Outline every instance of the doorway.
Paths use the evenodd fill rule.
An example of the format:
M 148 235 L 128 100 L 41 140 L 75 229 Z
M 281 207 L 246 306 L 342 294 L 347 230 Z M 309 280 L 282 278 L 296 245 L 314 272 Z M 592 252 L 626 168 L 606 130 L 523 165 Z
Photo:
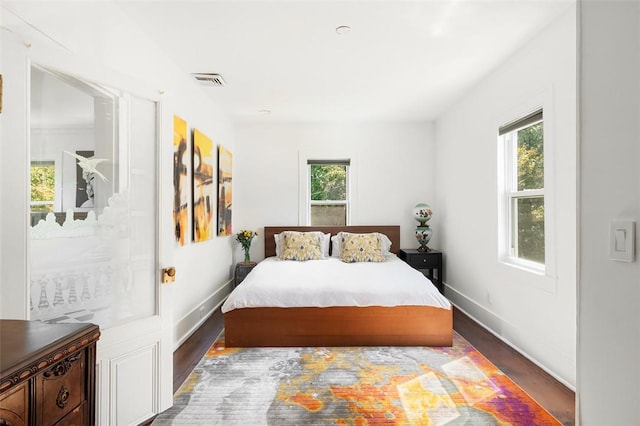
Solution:
M 171 392 L 171 351 L 166 351 L 163 339 L 172 322 L 160 307 L 158 205 L 158 102 L 47 67 L 33 64 L 30 68 L 29 161 L 30 189 L 28 246 L 28 319 L 51 323 L 86 322 L 99 324 L 102 334 L 97 350 L 97 424 L 140 424 L 164 409 L 161 402 Z

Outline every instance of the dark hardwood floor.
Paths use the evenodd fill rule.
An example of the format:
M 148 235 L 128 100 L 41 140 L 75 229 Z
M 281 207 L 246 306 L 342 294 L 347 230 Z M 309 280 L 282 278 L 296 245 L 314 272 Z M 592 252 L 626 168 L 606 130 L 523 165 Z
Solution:
M 174 352 L 173 359 L 173 388 L 174 394 L 190 374 L 212 344 L 222 331 L 224 323 L 223 315 L 218 308 L 207 321 L 193 334 Z
M 472 344 L 487 358 L 565 425 L 575 425 L 575 394 L 543 370 L 525 358 L 516 351 L 501 341 L 462 312 L 454 308 L 454 329 Z M 174 352 L 174 392 L 178 389 L 222 330 L 223 326 L 223 316 L 218 309 L 191 337 Z
M 564 425 L 575 425 L 575 393 L 519 353 L 503 342 L 458 309 L 454 308 L 454 329 L 484 355 L 488 359 L 532 397 L 541 405 L 551 413 Z

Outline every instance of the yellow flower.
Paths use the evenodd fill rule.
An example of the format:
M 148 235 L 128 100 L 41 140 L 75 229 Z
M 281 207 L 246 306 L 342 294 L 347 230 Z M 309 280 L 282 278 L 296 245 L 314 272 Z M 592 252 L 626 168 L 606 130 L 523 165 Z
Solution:
M 258 233 L 251 230 L 240 230 L 236 235 L 236 240 L 242 244 L 244 248 L 244 246 L 248 246 L 250 245 L 253 238 L 258 235 Z

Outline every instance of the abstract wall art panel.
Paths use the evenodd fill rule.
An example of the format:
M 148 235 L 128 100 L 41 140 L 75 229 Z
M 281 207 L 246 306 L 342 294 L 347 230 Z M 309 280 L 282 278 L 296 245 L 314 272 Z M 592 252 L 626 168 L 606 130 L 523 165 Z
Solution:
M 218 236 L 225 236 L 231 235 L 232 231 L 232 152 L 219 145 L 218 164 Z
M 189 187 L 188 175 L 189 163 L 187 144 L 187 125 L 186 121 L 179 117 L 174 115 L 174 135 L 173 139 L 174 147 L 174 171 L 173 175 L 174 191 L 173 223 L 175 240 L 177 245 L 184 246 L 187 241 L 185 237 L 188 231 L 188 221 Z
M 214 215 L 215 190 L 214 181 L 214 166 L 215 162 L 214 155 L 214 146 L 212 140 L 198 130 L 193 130 L 193 240 L 196 242 L 205 241 L 212 238 L 214 231 L 213 219 Z

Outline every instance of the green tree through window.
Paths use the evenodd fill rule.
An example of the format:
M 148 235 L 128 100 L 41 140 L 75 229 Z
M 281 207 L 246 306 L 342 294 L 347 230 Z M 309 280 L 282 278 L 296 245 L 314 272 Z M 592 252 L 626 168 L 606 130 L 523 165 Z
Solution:
M 55 162 L 41 161 L 43 162 L 31 162 L 31 212 L 49 212 L 53 211 L 53 205 L 55 197 Z
M 517 199 L 518 253 L 519 257 L 543 264 L 545 260 L 544 227 L 544 196 Z M 517 165 L 518 169 L 518 191 L 544 189 L 543 123 L 540 122 L 531 126 L 518 131 Z
M 311 200 L 346 200 L 346 166 L 338 165 L 311 165 Z
M 327 225 L 346 225 L 348 206 L 348 162 L 344 161 L 332 164 L 329 160 L 326 162 L 317 162 L 309 163 L 310 183 L 310 219 L 310 225 L 318 226 Z
M 518 190 L 537 189 L 544 188 L 543 128 L 543 123 L 541 122 L 518 131 Z

